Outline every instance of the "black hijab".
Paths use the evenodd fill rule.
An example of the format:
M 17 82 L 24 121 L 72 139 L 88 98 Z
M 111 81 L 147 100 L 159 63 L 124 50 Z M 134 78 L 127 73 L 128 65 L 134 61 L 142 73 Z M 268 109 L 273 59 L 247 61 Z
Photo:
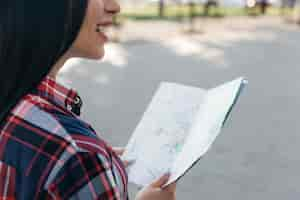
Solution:
M 88 0 L 2 0 L 0 7 L 0 102 L 0 124 L 4 120 L 8 113 L 22 97 L 35 88 L 50 71 L 52 67 L 58 60 L 68 49 L 74 41 L 78 34 L 86 12 Z

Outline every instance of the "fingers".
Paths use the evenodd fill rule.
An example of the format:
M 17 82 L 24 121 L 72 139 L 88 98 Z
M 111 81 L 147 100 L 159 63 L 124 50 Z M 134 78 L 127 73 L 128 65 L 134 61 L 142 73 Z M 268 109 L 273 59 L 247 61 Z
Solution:
M 150 185 L 150 186 L 155 187 L 161 187 L 165 184 L 166 184 L 170 176 L 170 174 L 168 173 L 164 175 L 159 178 L 151 184 Z
M 121 147 L 112 147 L 112 149 L 117 155 L 121 157 L 125 151 L 125 148 Z M 132 164 L 133 164 L 135 160 L 122 160 L 124 165 L 126 168 Z
M 133 164 L 135 161 L 136 160 L 123 160 L 123 163 L 126 168 Z
M 165 188 L 168 192 L 175 193 L 176 191 L 176 186 L 177 186 L 176 182 L 174 182 L 172 183 Z
M 129 161 L 125 160 L 123 160 L 123 163 L 126 168 L 130 165 Z
M 120 147 L 114 147 L 112 148 L 115 153 L 119 156 L 120 156 L 124 153 L 125 149 L 126 148 Z

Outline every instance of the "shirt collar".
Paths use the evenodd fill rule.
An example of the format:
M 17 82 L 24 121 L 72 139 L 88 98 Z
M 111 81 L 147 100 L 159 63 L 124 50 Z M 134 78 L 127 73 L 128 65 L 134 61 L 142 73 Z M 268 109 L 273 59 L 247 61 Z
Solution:
M 40 83 L 36 89 L 37 89 L 37 91 L 38 95 L 44 98 L 50 102 L 62 107 L 74 113 L 79 116 L 82 105 L 82 101 L 80 97 L 77 92 L 73 89 L 63 85 L 59 83 L 55 80 L 49 76 L 46 76 Z

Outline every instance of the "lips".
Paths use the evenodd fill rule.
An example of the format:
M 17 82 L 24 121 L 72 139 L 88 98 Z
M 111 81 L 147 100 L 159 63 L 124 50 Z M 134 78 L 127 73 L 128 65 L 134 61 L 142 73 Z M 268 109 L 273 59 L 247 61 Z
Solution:
M 105 33 L 107 32 L 106 29 L 113 24 L 112 21 L 105 21 L 107 22 L 98 23 L 97 26 L 98 30 L 99 28 L 99 32 L 98 32 L 100 37 L 106 42 L 108 41 L 108 37 Z
M 101 38 L 103 40 L 106 42 L 110 39 L 108 37 L 105 33 L 101 31 L 99 32 L 98 33 L 98 34 Z
M 98 23 L 97 26 L 105 26 L 105 27 L 113 25 L 113 22 L 111 21 L 105 21 L 107 22 Z

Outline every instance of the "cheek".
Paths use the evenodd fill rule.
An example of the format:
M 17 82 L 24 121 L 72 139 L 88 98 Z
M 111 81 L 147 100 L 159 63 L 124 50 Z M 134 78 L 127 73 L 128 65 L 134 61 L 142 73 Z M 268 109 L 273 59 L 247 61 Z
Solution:
M 77 39 L 74 44 L 74 47 L 78 55 L 78 56 L 82 57 L 98 59 L 102 58 L 104 55 L 104 44 L 99 37 L 98 33 L 96 31 L 96 24 L 98 23 L 102 16 L 101 16 L 103 12 L 103 5 L 102 1 L 96 0 L 90 0 L 90 4 L 88 9 L 87 14 Z
M 82 29 L 74 43 L 73 49 L 76 54 L 76 56 L 81 57 L 95 59 L 99 59 L 103 57 L 104 55 L 104 44 L 99 38 L 98 34 L 95 30 L 95 27 L 85 26 L 86 27 L 82 27 Z

